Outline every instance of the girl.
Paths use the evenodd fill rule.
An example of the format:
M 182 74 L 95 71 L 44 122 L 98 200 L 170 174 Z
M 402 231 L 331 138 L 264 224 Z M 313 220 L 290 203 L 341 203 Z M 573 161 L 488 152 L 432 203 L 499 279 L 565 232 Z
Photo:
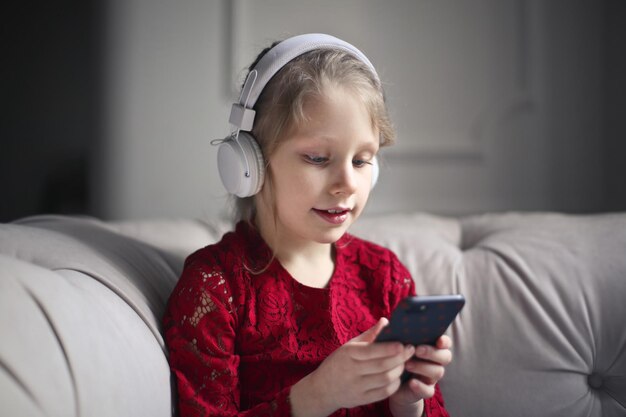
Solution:
M 414 294 L 414 283 L 408 272 L 391 251 L 347 234 L 348 228 L 361 214 L 375 180 L 378 147 L 391 144 L 394 137 L 379 78 L 367 58 L 353 46 L 327 35 L 314 35 L 292 37 L 264 51 L 250 68 L 239 103 L 234 105 L 230 120 L 239 128 L 221 144 L 218 154 L 220 175 L 228 191 L 239 195 L 239 223 L 217 243 L 188 256 L 180 279 L 169 301 L 164 326 L 171 367 L 177 381 L 179 408 L 181 416 L 276 416 L 317 417 L 330 415 L 414 417 L 447 415 L 437 383 L 452 359 L 450 338 L 442 336 L 435 346 L 403 346 L 399 343 L 373 343 L 397 304 L 405 297 Z M 402 385 L 400 377 L 405 369 L 415 376 Z

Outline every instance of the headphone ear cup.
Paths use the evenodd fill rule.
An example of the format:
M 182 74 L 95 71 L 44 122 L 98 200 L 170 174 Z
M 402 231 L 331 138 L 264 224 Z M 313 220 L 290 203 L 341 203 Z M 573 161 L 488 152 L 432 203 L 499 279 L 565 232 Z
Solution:
M 372 190 L 375 186 L 378 180 L 380 170 L 379 166 L 378 159 L 377 157 L 374 157 L 372 161 L 372 171 L 371 184 L 371 188 Z
M 242 198 L 253 196 L 259 192 L 263 184 L 265 173 L 264 159 L 260 147 L 252 135 L 247 132 L 240 131 L 237 139 L 229 138 L 223 141 L 218 148 L 218 169 L 220 177 L 224 186 L 228 192 Z

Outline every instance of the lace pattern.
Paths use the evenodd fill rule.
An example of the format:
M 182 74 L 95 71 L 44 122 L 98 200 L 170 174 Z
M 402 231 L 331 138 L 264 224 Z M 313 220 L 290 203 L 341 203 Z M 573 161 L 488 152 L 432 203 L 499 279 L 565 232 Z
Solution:
M 262 274 L 250 274 L 250 265 L 266 265 L 271 259 L 271 252 L 256 231 L 245 223 L 239 223 L 235 232 L 227 233 L 220 242 L 199 250 L 187 259 L 183 273 L 170 298 L 163 322 L 171 367 L 176 378 L 180 416 L 287 416 L 291 414 L 289 400 L 290 387 L 317 367 L 327 356 L 344 343 L 369 328 L 382 316 L 388 317 L 401 298 L 414 293 L 414 285 L 409 273 L 391 251 L 346 234 L 336 245 L 336 269 L 327 289 L 307 287 L 297 282 L 275 259 Z M 348 410 L 339 410 L 333 415 L 370 416 L 390 415 L 385 401 Z M 438 390 L 437 395 L 426 402 L 425 410 L 432 416 L 447 416 Z

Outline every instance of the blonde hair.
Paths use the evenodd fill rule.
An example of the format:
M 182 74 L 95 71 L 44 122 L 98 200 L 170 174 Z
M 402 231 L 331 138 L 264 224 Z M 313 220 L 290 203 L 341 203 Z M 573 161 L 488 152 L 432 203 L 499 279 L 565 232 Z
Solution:
M 289 131 L 307 122 L 307 117 L 304 111 L 305 103 L 310 100 L 321 97 L 328 86 L 340 86 L 355 94 L 363 101 L 370 116 L 372 128 L 379 130 L 380 147 L 392 145 L 395 140 L 395 132 L 388 113 L 383 89 L 377 78 L 366 64 L 349 53 L 335 50 L 320 49 L 306 53 L 294 59 L 284 66 L 265 86 L 254 107 L 256 114 L 252 133 L 261 147 L 266 165 L 279 145 L 285 140 Z M 235 197 L 236 220 L 247 220 L 251 225 L 255 215 L 254 197 L 239 198 Z M 271 186 L 272 180 L 270 170 L 266 170 L 264 186 Z M 256 64 L 271 47 L 261 53 L 249 69 L 253 69 Z

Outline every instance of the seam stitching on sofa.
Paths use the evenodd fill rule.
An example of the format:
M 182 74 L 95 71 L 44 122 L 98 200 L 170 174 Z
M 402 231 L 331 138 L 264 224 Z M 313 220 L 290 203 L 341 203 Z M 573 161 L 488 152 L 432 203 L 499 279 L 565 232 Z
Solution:
M 158 317 L 155 316 L 157 329 L 152 325 L 144 313 L 116 286 L 96 274 L 77 268 L 63 267 L 65 268 L 55 268 L 54 271 L 73 271 L 88 276 L 109 290 L 121 299 L 129 308 L 133 310 L 142 321 L 146 325 L 161 348 L 163 352 L 167 355 L 167 351 L 165 347 L 163 339 L 161 338 L 161 330 L 159 326 L 160 324 Z
M 49 326 L 56 340 L 61 351 L 67 367 L 70 378 L 74 403 L 74 415 L 80 416 L 76 381 L 74 373 L 70 362 L 68 353 L 65 348 L 58 332 L 51 318 L 46 311 L 44 307 L 33 292 L 29 288 L 25 288 L 25 290 L 29 295 L 42 314 Z
M 4 370 L 12 379 L 32 401 L 43 414 L 43 410 L 40 403 L 34 395 L 28 388 L 26 384 L 19 378 L 17 374 L 2 361 L 0 361 L 0 369 Z

